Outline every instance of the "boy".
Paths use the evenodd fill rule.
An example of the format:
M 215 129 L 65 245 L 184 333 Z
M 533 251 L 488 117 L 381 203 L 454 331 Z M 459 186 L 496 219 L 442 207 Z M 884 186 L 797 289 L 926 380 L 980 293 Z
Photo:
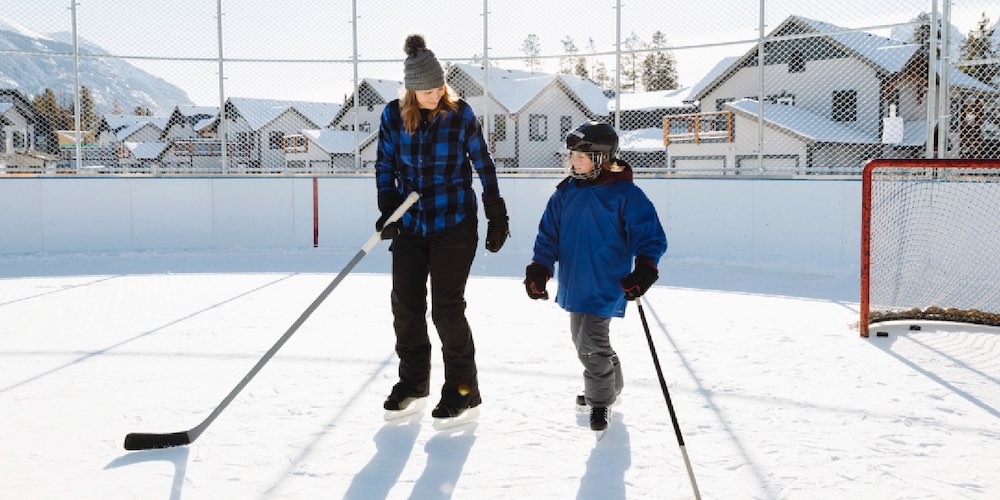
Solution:
M 624 385 L 619 359 L 610 344 L 609 326 L 612 317 L 623 317 L 627 300 L 634 300 L 645 293 L 658 277 L 657 263 L 667 249 L 666 237 L 653 204 L 634 183 L 630 165 L 615 157 L 618 149 L 618 135 L 609 124 L 588 121 L 567 135 L 566 144 L 569 151 L 569 176 L 559 184 L 549 200 L 540 222 L 533 253 L 533 262 L 526 267 L 525 290 L 531 299 L 547 299 L 546 281 L 553 275 L 555 263 L 559 262 L 556 302 L 570 314 L 571 336 L 584 370 L 584 400 L 591 408 L 590 429 L 603 432 L 608 426 L 611 408 Z

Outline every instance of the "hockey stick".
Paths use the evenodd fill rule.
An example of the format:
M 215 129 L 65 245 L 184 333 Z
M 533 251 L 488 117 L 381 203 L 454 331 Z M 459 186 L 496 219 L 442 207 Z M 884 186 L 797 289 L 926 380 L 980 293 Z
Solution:
M 381 233 L 377 230 L 362 248 L 300 316 L 229 393 L 207 418 L 194 428 L 186 431 L 170 433 L 130 433 L 125 437 L 124 446 L 126 450 L 144 450 L 188 445 L 196 440 L 286 342 L 350 272 L 381 240 Z M 420 196 L 413 191 L 387 220 L 386 225 L 399 219 L 403 214 Z
M 700 494 L 689 458 L 686 450 L 684 441 L 664 377 L 661 368 L 641 302 L 641 299 L 636 299 L 636 304 L 644 330 L 661 388 L 664 395 L 674 430 L 686 467 L 696 500 L 701 500 Z

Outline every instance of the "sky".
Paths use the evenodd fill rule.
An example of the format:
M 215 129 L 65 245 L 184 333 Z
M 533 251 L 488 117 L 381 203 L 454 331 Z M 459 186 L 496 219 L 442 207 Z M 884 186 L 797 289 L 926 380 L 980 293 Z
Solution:
M 225 63 L 227 95 L 338 102 L 353 88 L 351 2 L 307 0 L 280 6 L 259 0 L 223 1 L 223 54 L 234 62 Z M 80 0 L 77 9 L 77 25 L 82 37 L 118 55 L 131 57 L 130 62 L 184 88 L 197 105 L 218 105 L 216 0 L 181 0 L 137 9 L 129 0 Z M 467 62 L 483 53 L 483 2 L 368 2 L 357 0 L 359 57 L 364 62 L 359 69 L 359 77 L 402 79 L 402 42 L 408 33 L 424 33 L 430 47 L 444 61 Z M 634 33 L 646 43 L 658 29 L 664 33 L 675 54 L 682 86 L 695 84 L 723 57 L 743 54 L 757 36 L 760 9 L 757 1 L 703 0 L 694 7 L 675 8 L 653 0 L 628 0 L 621 9 L 622 38 Z M 539 37 L 543 54 L 563 54 L 562 40 L 570 36 L 582 52 L 593 38 L 596 53 L 614 51 L 616 32 L 616 2 L 606 0 L 574 2 L 570 4 L 515 0 L 489 3 L 488 50 L 499 66 L 525 70 L 521 45 L 530 33 Z M 798 0 L 773 0 L 765 3 L 765 30 L 773 29 L 791 13 L 847 27 L 878 26 L 908 22 L 931 7 L 927 0 L 907 0 L 888 4 L 851 0 L 835 4 Z M 66 1 L 40 0 L 33 2 L 8 2 L 3 15 L 41 33 L 70 31 L 72 17 Z M 985 11 L 995 23 L 1000 14 L 993 1 L 984 0 L 957 0 L 952 8 L 953 23 L 965 34 Z M 545 59 L 546 70 L 554 71 L 559 59 Z M 605 55 L 604 62 L 613 72 L 615 59 Z M 281 64 L 276 60 L 300 61 Z
M 694 497 L 642 326 L 634 308 L 612 323 L 612 344 L 622 360 L 626 387 L 607 434 L 598 442 L 572 401 L 582 386 L 581 369 L 568 335 L 568 315 L 552 302 L 527 300 L 519 274 L 530 256 L 507 252 L 477 255 L 467 293 L 468 316 L 474 332 L 484 404 L 479 421 L 447 431 L 434 430 L 429 411 L 401 421 L 384 422 L 381 404 L 395 380 L 388 252 L 383 242 L 346 278 L 197 441 L 186 447 L 128 453 L 121 445 L 127 432 L 180 432 L 199 424 L 288 328 L 355 253 L 348 248 L 0 255 L 0 493 L 4 498 L 149 499 L 251 498 L 476 499 L 508 498 L 679 499 Z M 661 262 L 662 277 L 643 300 L 651 334 L 702 499 L 990 499 L 1000 497 L 1000 330 L 926 323 L 917 331 L 904 324 L 882 327 L 890 336 L 861 339 L 850 326 L 858 318 L 857 278 L 669 259 Z M 440 387 L 442 370 L 434 329 L 433 387 Z

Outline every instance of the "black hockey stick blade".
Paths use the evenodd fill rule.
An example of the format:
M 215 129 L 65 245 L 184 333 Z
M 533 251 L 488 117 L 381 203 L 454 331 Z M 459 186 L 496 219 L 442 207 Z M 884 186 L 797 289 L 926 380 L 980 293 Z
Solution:
M 188 445 L 193 441 L 188 431 L 184 432 L 166 433 L 127 433 L 124 443 L 125 450 L 145 450 L 167 448 Z

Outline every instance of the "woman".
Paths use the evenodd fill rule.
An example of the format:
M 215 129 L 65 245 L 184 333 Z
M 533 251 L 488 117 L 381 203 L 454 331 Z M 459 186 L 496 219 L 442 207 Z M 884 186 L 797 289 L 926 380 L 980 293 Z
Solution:
M 381 118 L 376 166 L 376 179 L 380 217 L 375 226 L 384 239 L 391 239 L 393 285 L 391 299 L 400 376 L 383 405 L 390 412 L 402 411 L 429 394 L 431 350 L 426 321 L 428 276 L 431 289 L 431 316 L 442 343 L 445 378 L 439 401 L 431 415 L 436 418 L 453 418 L 481 403 L 472 333 L 465 316 L 465 289 L 478 242 L 478 208 L 472 184 L 473 167 L 478 174 L 483 188 L 482 197 L 488 224 L 485 246 L 490 252 L 498 252 L 508 236 L 508 219 L 504 201 L 500 196 L 495 167 L 478 122 L 469 104 L 453 97 L 445 83 L 443 69 L 420 35 L 410 35 L 405 41 L 404 97 L 388 103 Z M 384 226 L 387 218 L 413 190 L 422 196 L 398 221 Z

